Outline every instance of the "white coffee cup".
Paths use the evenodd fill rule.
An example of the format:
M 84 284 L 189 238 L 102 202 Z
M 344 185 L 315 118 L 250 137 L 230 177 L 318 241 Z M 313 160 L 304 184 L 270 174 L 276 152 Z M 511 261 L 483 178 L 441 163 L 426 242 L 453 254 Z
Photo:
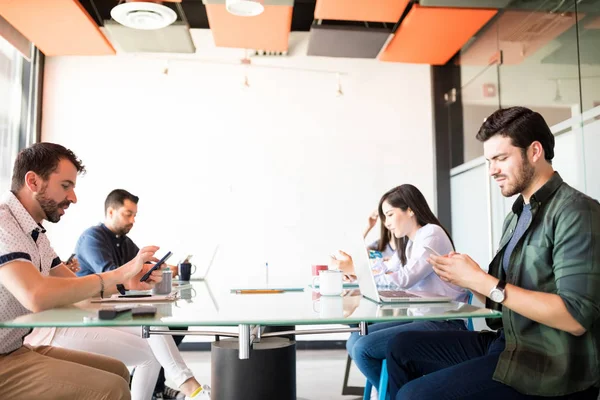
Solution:
M 319 313 L 320 318 L 344 318 L 343 301 L 343 297 L 339 296 L 322 296 L 317 300 L 313 301 L 313 311 Z
M 313 278 L 313 287 L 316 288 L 318 282 L 320 294 L 324 296 L 337 296 L 341 295 L 343 289 L 342 276 L 342 272 L 338 270 L 323 270 L 325 271 L 320 271 L 319 275 Z

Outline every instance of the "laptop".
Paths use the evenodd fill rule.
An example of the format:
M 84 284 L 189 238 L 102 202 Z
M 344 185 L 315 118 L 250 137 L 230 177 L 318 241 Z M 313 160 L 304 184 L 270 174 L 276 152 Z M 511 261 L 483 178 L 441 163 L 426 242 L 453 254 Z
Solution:
M 192 277 L 191 280 L 196 281 L 206 281 L 208 277 L 209 272 L 215 260 L 220 247 L 220 245 L 217 245 L 214 250 L 212 256 L 210 260 L 207 268 L 203 276 L 201 277 Z
M 450 302 L 454 300 L 453 298 L 424 292 L 401 290 L 378 290 L 372 270 L 364 240 L 360 236 L 356 236 L 356 239 L 352 239 L 353 243 L 352 251 L 350 254 L 352 257 L 361 294 L 366 298 L 377 303 L 408 303 L 412 302 L 425 303 L 431 303 Z
M 220 248 L 220 243 L 215 248 L 212 255 L 207 268 L 203 276 L 201 277 L 191 277 L 190 281 L 198 281 L 204 283 L 210 298 L 216 310 L 219 311 L 219 305 L 214 294 L 211 289 L 210 284 L 208 280 L 208 275 L 211 268 L 215 260 Z

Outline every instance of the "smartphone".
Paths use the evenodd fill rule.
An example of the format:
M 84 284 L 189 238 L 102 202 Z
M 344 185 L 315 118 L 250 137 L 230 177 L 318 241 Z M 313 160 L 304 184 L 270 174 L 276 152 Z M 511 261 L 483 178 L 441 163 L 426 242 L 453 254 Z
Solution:
M 69 258 L 66 260 L 65 264 L 67 264 L 71 263 L 73 259 L 76 255 L 74 252 L 73 254 L 71 254 Z
M 149 270 L 148 270 L 146 274 L 144 274 L 140 280 L 140 282 L 145 282 L 150 276 L 152 272 L 161 267 L 163 263 L 165 263 L 168 258 L 173 254 L 170 250 L 165 256 L 161 259 Z
M 431 252 L 433 255 L 438 256 L 442 256 L 439 253 L 430 247 L 425 245 L 422 246 L 422 247 L 427 250 Z

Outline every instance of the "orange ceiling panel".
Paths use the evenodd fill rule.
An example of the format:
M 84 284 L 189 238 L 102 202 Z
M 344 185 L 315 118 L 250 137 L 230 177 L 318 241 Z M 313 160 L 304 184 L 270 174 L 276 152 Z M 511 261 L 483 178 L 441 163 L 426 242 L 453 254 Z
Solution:
M 317 0 L 314 13 L 315 19 L 334 20 L 366 21 L 371 22 L 384 22 L 397 23 L 409 2 L 409 0 Z
M 114 49 L 95 23 L 78 1 L 72 0 L 0 0 L 0 14 L 28 39 L 32 42 L 47 56 L 78 55 L 112 55 L 116 53 Z
M 496 14 L 498 10 L 478 9 L 422 7 L 414 5 L 379 58 L 384 61 L 438 65 L 443 65 L 484 25 Z
M 249 17 L 234 16 L 226 10 L 225 4 L 205 4 L 210 27 L 216 46 L 252 49 L 270 51 L 288 51 L 288 39 L 291 28 L 293 6 L 264 5 L 264 13 L 257 16 Z

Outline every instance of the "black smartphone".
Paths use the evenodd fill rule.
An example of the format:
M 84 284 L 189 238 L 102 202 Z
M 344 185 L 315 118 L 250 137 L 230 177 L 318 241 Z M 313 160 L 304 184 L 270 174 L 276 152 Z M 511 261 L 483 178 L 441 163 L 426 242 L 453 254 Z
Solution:
M 144 274 L 140 280 L 140 282 L 145 282 L 150 276 L 152 272 L 161 267 L 163 263 L 165 263 L 168 258 L 173 254 L 170 251 L 161 259 L 149 270 Z
M 73 259 L 76 255 L 74 252 L 73 254 L 71 254 L 69 258 L 66 260 L 65 264 L 69 264 Z
M 122 298 L 141 298 L 150 297 L 153 295 L 149 294 L 127 294 L 123 295 L 120 295 L 117 297 Z

